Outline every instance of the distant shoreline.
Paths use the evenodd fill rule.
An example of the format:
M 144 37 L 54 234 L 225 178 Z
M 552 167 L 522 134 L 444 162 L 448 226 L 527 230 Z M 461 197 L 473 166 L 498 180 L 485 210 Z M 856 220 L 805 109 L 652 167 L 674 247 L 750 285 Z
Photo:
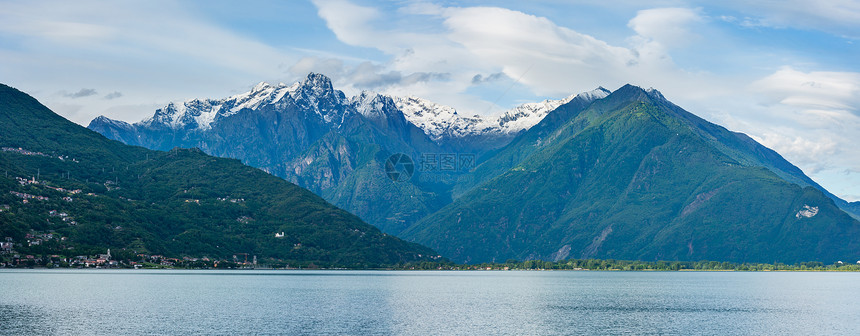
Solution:
M 615 272 L 619 273 L 636 272 L 734 272 L 756 273 L 777 272 L 846 272 L 851 273 L 860 272 L 860 269 L 853 268 L 849 269 L 793 269 L 759 270 L 713 269 L 682 269 L 676 270 L 654 269 L 631 270 L 613 269 L 405 269 L 383 268 L 319 268 L 313 269 L 287 268 L 241 268 L 235 269 L 171 268 L 55 268 L 40 267 L 26 268 L 7 268 L 0 268 L 0 272 L 31 271 L 90 271 L 94 272 L 111 271 L 179 271 L 202 272 L 216 271 L 239 272 L 268 271 L 288 271 L 309 272 L 324 271 L 328 272 L 375 271 L 386 272 L 390 271 L 401 272 L 523 272 Z

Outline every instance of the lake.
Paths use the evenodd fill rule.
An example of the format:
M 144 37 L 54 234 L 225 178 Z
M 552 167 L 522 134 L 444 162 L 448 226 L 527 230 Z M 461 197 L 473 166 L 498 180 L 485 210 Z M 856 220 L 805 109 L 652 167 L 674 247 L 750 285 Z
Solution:
M 0 270 L 0 333 L 14 335 L 179 335 L 215 334 L 296 335 L 520 335 L 613 334 L 742 335 L 750 334 L 855 335 L 860 331 L 860 273 L 808 272 L 631 272 L 561 271 L 206 271 L 162 270 Z

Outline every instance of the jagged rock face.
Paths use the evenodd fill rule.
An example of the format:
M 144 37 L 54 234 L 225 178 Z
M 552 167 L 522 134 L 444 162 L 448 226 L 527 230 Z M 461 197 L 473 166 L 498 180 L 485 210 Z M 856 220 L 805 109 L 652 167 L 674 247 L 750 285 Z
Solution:
M 131 144 L 157 149 L 165 150 L 175 147 L 198 147 L 211 154 L 242 159 L 246 163 L 268 170 L 274 170 L 278 165 L 290 160 L 341 122 L 351 111 L 343 93 L 333 89 L 329 79 L 319 74 L 310 74 L 305 81 L 288 86 L 283 84 L 273 86 L 266 83 L 260 83 L 248 92 L 219 100 L 208 99 L 204 100 L 196 99 L 181 103 L 171 103 L 157 111 L 152 117 L 133 125 L 121 124 L 103 117 L 93 120 L 89 127 L 112 138 Z
M 366 91 L 348 98 L 324 76 L 311 73 L 304 81 L 290 85 L 261 83 L 248 92 L 219 100 L 208 99 L 169 104 L 147 120 L 132 124 L 97 117 L 88 127 L 111 138 L 163 151 L 176 147 L 198 147 L 212 155 L 235 158 L 304 187 L 383 230 L 427 244 L 460 261 L 477 262 L 494 260 L 575 257 L 751 260 L 779 250 L 765 248 L 774 241 L 727 238 L 741 244 L 729 247 L 700 232 L 700 222 L 712 233 L 741 232 L 758 237 L 763 230 L 778 231 L 787 247 L 802 238 L 787 229 L 815 236 L 815 225 L 831 230 L 822 239 L 835 243 L 845 243 L 829 233 L 855 230 L 844 216 L 822 196 L 822 192 L 842 207 L 855 206 L 833 196 L 776 153 L 745 136 L 710 123 L 670 103 L 659 91 L 627 85 L 611 93 L 602 88 L 561 99 L 525 104 L 497 116 L 463 116 L 454 109 L 415 97 L 391 97 Z M 469 167 L 467 173 L 436 181 L 420 170 L 408 181 L 394 182 L 386 173 L 386 160 L 396 153 L 408 154 L 419 168 L 424 154 L 475 154 L 477 167 Z M 804 240 L 804 252 L 831 255 Z M 801 257 L 798 252 L 782 249 L 782 260 Z M 753 245 L 759 250 L 738 253 L 744 243 Z M 726 201 L 736 208 L 725 209 L 714 205 Z M 772 218 L 801 220 L 805 222 L 779 222 Z M 656 239 L 660 240 L 647 246 L 634 244 Z M 746 192 L 748 186 L 759 188 L 761 192 Z M 737 223 L 756 223 L 752 229 Z M 726 217 L 736 221 L 723 226 Z M 676 241 L 672 235 L 688 237 Z
M 396 188 L 384 173 L 383 163 L 392 153 L 405 153 L 416 159 L 423 153 L 447 153 L 456 152 L 481 153 L 504 145 L 517 134 L 538 122 L 551 110 L 575 97 L 524 105 L 496 117 L 462 117 L 452 108 L 414 97 L 406 98 L 392 97 L 366 91 L 349 98 L 333 87 L 330 79 L 320 74 L 310 73 L 305 80 L 291 85 L 260 83 L 247 92 L 222 99 L 195 99 L 184 102 L 174 102 L 157 110 L 153 116 L 135 124 L 98 117 L 88 127 L 115 140 L 154 149 L 167 150 L 177 147 L 197 147 L 212 155 L 239 159 L 245 163 L 305 187 L 390 233 L 397 233 L 421 217 L 441 207 L 449 200 L 452 181 L 423 183 L 415 179 Z M 594 100 L 605 96 L 603 88 L 576 97 Z
M 99 116 L 90 123 L 90 129 L 99 133 L 106 137 L 126 143 L 132 143 L 136 141 L 135 137 L 136 133 L 135 127 L 132 125 L 123 121 L 113 120 L 103 116 Z
M 245 163 L 305 187 L 390 233 L 402 229 L 430 211 L 441 207 L 436 200 L 444 198 L 439 192 L 415 185 L 397 187 L 385 176 L 382 164 L 390 154 L 401 152 L 417 157 L 420 152 L 442 152 L 438 144 L 434 142 L 419 128 L 407 120 L 390 97 L 368 92 L 349 98 L 334 88 L 326 76 L 311 73 L 304 81 L 292 85 L 260 83 L 248 92 L 219 100 L 192 100 L 182 103 L 171 103 L 157 111 L 152 117 L 134 125 L 101 117 L 92 121 L 89 128 L 117 140 L 154 149 L 167 150 L 176 147 L 197 147 L 212 155 L 239 159 Z M 421 210 L 407 211 L 418 215 L 403 215 L 399 206 L 402 202 Z M 357 180 L 361 188 L 347 187 L 344 182 Z
M 455 109 L 416 97 L 391 97 L 369 92 L 363 92 L 355 97 L 347 98 L 344 93 L 333 88 L 330 79 L 320 74 L 311 73 L 305 80 L 291 85 L 260 83 L 248 92 L 221 99 L 194 99 L 184 102 L 172 102 L 156 111 L 153 116 L 133 125 L 101 116 L 93 120 L 89 127 L 117 138 L 150 148 L 169 149 L 171 145 L 190 146 L 201 140 L 195 133 L 205 133 L 244 111 L 264 112 L 269 111 L 300 111 L 293 116 L 316 121 L 328 128 L 337 128 L 358 114 L 380 127 L 393 131 L 402 131 L 412 126 L 416 127 L 437 144 L 468 142 L 481 138 L 494 139 L 497 145 L 504 145 L 504 140 L 508 140 L 541 121 L 548 112 L 574 99 L 592 101 L 606 96 L 609 92 L 602 88 L 561 99 L 524 104 L 495 117 L 471 116 L 462 116 Z
M 91 249 L 125 249 L 174 257 L 197 256 L 226 259 L 238 252 L 252 253 L 264 260 L 271 259 L 287 262 L 292 265 L 316 265 L 324 267 L 381 267 L 436 260 L 433 250 L 386 235 L 347 212 L 336 208 L 316 195 L 295 185 L 235 161 L 206 155 L 198 149 L 174 149 L 166 152 L 154 151 L 109 140 L 56 114 L 33 98 L 0 83 L 0 147 L 25 148 L 18 151 L 0 151 L 0 169 L 12 174 L 41 170 L 39 183 L 24 187 L 10 179 L 2 181 L 4 193 L 26 191 L 39 199 L 29 205 L 21 202 L 12 205 L 12 215 L 0 213 L 0 231 L 20 242 L 29 233 L 47 229 L 45 203 L 73 225 L 63 225 L 63 246 L 45 243 L 43 253 L 50 254 Z M 84 191 L 68 192 L 69 198 L 60 200 L 54 197 L 73 188 L 84 187 Z M 126 131 L 131 125 L 100 120 L 101 125 L 111 124 Z M 107 180 L 110 187 L 92 187 Z M 31 155 L 36 152 L 55 153 L 51 155 Z

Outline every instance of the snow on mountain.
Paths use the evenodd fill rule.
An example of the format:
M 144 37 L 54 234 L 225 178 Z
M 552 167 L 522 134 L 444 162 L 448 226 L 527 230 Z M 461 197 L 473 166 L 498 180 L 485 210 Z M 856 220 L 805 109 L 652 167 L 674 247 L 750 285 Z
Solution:
M 611 92 L 611 91 L 601 86 L 596 89 L 589 91 L 577 94 L 574 98 L 579 98 L 585 101 L 590 102 L 607 97 Z
M 211 128 L 211 124 L 219 119 L 233 115 L 244 109 L 255 110 L 268 105 L 275 105 L 283 102 L 284 98 L 288 97 L 312 109 L 326 121 L 331 122 L 334 118 L 331 106 L 337 106 L 346 102 L 342 92 L 333 90 L 330 79 L 320 74 L 310 73 L 306 80 L 289 85 L 281 83 L 277 85 L 262 82 L 253 87 L 250 91 L 219 100 L 207 99 L 194 99 L 183 102 L 172 102 L 163 108 L 157 110 L 153 116 L 139 123 L 143 126 L 163 125 L 172 128 L 193 128 L 204 130 Z
M 559 100 L 547 100 L 537 103 L 527 103 L 516 107 L 507 111 L 497 118 L 495 124 L 497 124 L 501 133 L 509 134 L 519 132 L 530 128 L 538 123 L 551 111 L 575 99 L 580 99 L 589 102 L 604 98 L 610 94 L 611 92 L 601 86 L 594 90 L 572 95 Z
M 369 119 L 378 119 L 385 118 L 390 109 L 397 109 L 391 97 L 368 91 L 363 91 L 358 95 L 354 96 L 349 99 L 349 104 L 354 107 L 356 111 Z
M 391 97 L 394 101 L 397 108 L 401 110 L 408 121 L 422 129 L 432 140 L 437 141 L 444 137 L 461 137 L 479 132 L 477 129 L 479 124 L 484 120 L 479 116 L 466 117 L 460 116 L 454 108 L 432 102 L 425 99 L 411 96 L 409 97 Z
M 611 92 L 602 87 L 594 90 L 577 94 L 558 100 L 546 100 L 536 103 L 527 103 L 506 111 L 498 116 L 483 117 L 478 115 L 470 116 L 462 116 L 452 107 L 434 103 L 418 97 L 392 97 L 398 108 L 402 110 L 408 121 L 423 129 L 435 142 L 444 137 L 453 137 L 457 138 L 471 135 L 492 134 L 498 134 L 502 135 L 513 134 L 530 128 L 542 120 L 549 112 L 574 99 L 581 99 L 589 102 L 606 97 Z
M 347 114 L 342 109 L 348 101 L 343 92 L 334 89 L 330 79 L 322 74 L 310 73 L 305 80 L 298 85 L 298 89 L 290 94 L 293 99 L 301 108 L 311 109 L 327 123 L 335 122 L 342 123 Z
M 130 130 L 134 128 L 131 124 L 124 121 L 111 119 L 105 116 L 101 115 L 94 119 L 91 123 L 101 124 L 109 126 L 115 128 L 119 129 Z
M 144 126 L 161 125 L 176 129 L 188 127 L 203 130 L 211 128 L 211 124 L 217 120 L 235 114 L 244 109 L 256 109 L 262 106 L 278 103 L 285 95 L 295 93 L 300 83 L 288 86 L 282 83 L 276 86 L 262 82 L 253 87 L 250 91 L 219 100 L 207 99 L 194 99 L 183 102 L 172 102 L 163 108 L 157 110 L 153 116 L 139 123 Z
M 339 125 L 353 111 L 372 119 L 386 118 L 394 109 L 402 111 L 406 120 L 419 127 L 435 142 L 445 138 L 460 138 L 477 135 L 512 135 L 532 127 L 543 119 L 549 112 L 574 99 L 582 99 L 588 102 L 606 97 L 610 92 L 602 87 L 558 100 L 546 100 L 542 102 L 523 104 L 496 116 L 464 116 L 451 107 L 439 104 L 417 97 L 394 97 L 366 91 L 348 99 L 341 91 L 333 89 L 330 78 L 320 74 L 310 73 L 305 80 L 291 85 L 282 84 L 274 85 L 263 82 L 256 85 L 249 91 L 218 100 L 214 99 L 194 99 L 183 102 L 172 102 L 156 111 L 153 116 L 134 125 L 146 127 L 160 126 L 175 129 L 188 129 L 207 130 L 220 119 L 228 117 L 246 109 L 256 110 L 266 106 L 285 104 L 287 96 L 302 108 L 311 109 L 326 122 Z
M 645 90 L 648 95 L 653 98 L 659 100 L 668 101 L 658 90 L 652 87 Z

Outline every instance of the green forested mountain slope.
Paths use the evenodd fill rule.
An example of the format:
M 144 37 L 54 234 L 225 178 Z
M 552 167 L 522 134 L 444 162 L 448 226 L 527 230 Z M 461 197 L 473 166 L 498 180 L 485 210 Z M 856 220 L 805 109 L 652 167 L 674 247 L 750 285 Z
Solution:
M 781 262 L 816 260 L 830 261 L 860 257 L 860 223 L 838 208 L 831 199 L 817 189 L 791 183 L 761 165 L 745 161 L 703 134 L 701 129 L 657 98 L 636 87 L 627 86 L 573 115 L 567 122 L 542 137 L 543 143 L 522 142 L 534 148 L 524 156 L 522 149 L 504 148 L 500 153 L 516 153 L 524 158 L 512 163 L 509 159 L 483 162 L 476 171 L 500 170 L 486 165 L 511 165 L 508 169 L 469 190 L 445 208 L 423 219 L 405 232 L 404 237 L 425 244 L 458 261 L 470 262 L 503 261 L 510 258 L 555 260 L 567 258 L 602 258 L 656 260 L 701 260 Z
M 152 118 L 133 125 L 104 118 L 95 119 L 89 127 L 113 138 L 158 149 L 196 146 L 213 155 L 236 158 L 300 185 L 386 231 L 430 246 L 459 261 L 478 262 L 511 258 L 552 260 L 566 257 L 601 258 L 744 261 L 800 261 L 856 258 L 856 222 L 837 208 L 857 214 L 858 203 L 848 203 L 829 193 L 784 158 L 741 133 L 732 132 L 681 109 L 654 90 L 627 85 L 610 94 L 605 88 L 574 98 L 553 111 L 501 148 L 482 147 L 489 139 L 460 138 L 469 145 L 430 141 L 429 134 L 410 122 L 391 98 L 367 93 L 348 99 L 322 75 L 312 74 L 289 94 L 252 108 L 224 100 L 233 110 L 205 127 L 197 127 L 195 113 L 178 113 L 174 104 L 158 110 Z M 434 158 L 475 154 L 477 166 L 474 170 L 416 172 L 408 181 L 393 182 L 386 174 L 385 161 L 398 152 L 411 157 L 419 169 Z M 433 127 L 457 129 L 462 125 L 449 119 Z M 200 105 L 212 100 L 194 100 L 184 103 L 193 110 Z M 266 91 L 262 85 L 247 94 L 256 98 Z
M 371 267 L 438 258 L 432 250 L 382 233 L 355 216 L 333 206 L 311 192 L 234 160 L 211 157 L 196 149 L 178 149 L 162 152 L 122 144 L 72 123 L 55 114 L 28 95 L 7 86 L 0 87 L 0 158 L 0 237 L 11 237 L 16 243 L 15 249 L 23 252 L 68 255 L 85 255 L 112 249 L 115 254 L 129 252 L 198 257 L 225 258 L 237 254 L 255 255 L 265 260 L 279 260 L 298 266 L 312 263 L 324 266 Z M 45 239 L 39 246 L 27 246 L 26 236 L 46 233 L 66 239 Z M 274 237 L 283 231 L 285 237 Z

